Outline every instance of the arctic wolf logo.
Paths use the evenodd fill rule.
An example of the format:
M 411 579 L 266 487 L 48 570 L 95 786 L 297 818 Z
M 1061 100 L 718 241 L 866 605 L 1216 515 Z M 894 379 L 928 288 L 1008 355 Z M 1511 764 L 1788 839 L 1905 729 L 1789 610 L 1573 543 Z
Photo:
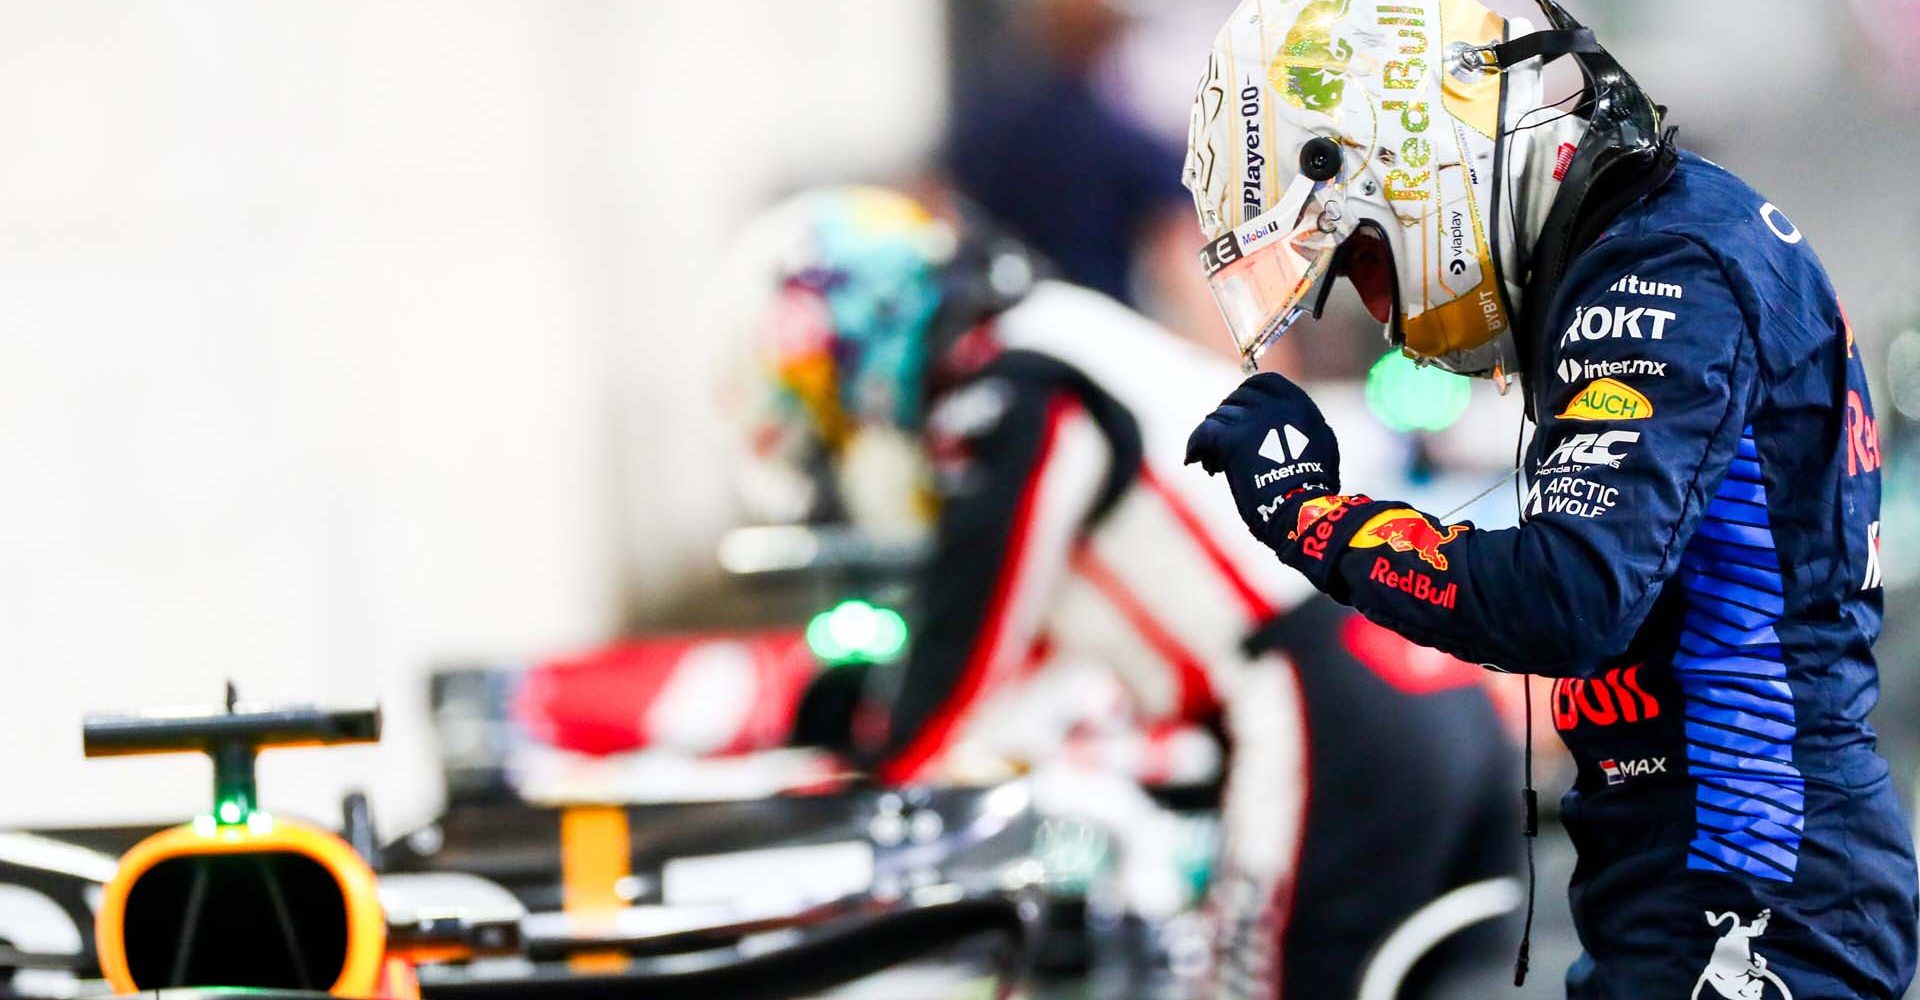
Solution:
M 1717 928 L 1730 921 L 1732 926 L 1715 944 L 1708 964 L 1696 983 L 1689 1000 L 1699 1000 L 1703 996 L 1717 996 L 1726 1000 L 1769 1000 L 1768 985 L 1772 985 L 1780 1000 L 1792 1000 L 1791 992 L 1778 976 L 1768 968 L 1767 959 L 1752 952 L 1752 940 L 1764 934 L 1770 919 L 1770 909 L 1762 909 L 1756 918 L 1743 926 L 1740 917 L 1732 911 L 1716 914 L 1709 911 L 1704 914 L 1710 926 Z M 1702 994 L 1710 986 L 1712 993 Z
M 1332 24 L 1347 14 L 1351 0 L 1318 0 L 1306 6 L 1287 35 L 1281 61 L 1274 69 L 1272 82 L 1289 104 L 1304 110 L 1331 114 L 1343 101 L 1348 64 L 1353 54 L 1352 46 L 1346 41 L 1332 37 Z
M 1370 548 L 1385 545 L 1395 552 L 1413 552 L 1434 569 L 1444 571 L 1448 569 L 1449 561 L 1439 550 L 1469 529 L 1463 524 L 1455 524 L 1441 531 L 1422 515 L 1409 509 L 1395 509 L 1373 518 L 1357 533 L 1350 544 L 1357 548 Z

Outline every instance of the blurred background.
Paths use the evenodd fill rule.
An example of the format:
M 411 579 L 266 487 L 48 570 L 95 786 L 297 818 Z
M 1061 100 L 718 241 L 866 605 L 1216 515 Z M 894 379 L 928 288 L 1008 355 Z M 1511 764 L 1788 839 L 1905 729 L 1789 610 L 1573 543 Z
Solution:
M 190 759 L 84 762 L 78 724 L 85 712 L 216 701 L 229 678 L 249 701 L 381 702 L 388 718 L 382 747 L 269 754 L 261 772 L 268 807 L 331 817 L 342 792 L 363 787 L 395 829 L 438 815 L 444 782 L 428 711 L 428 677 L 449 666 L 525 664 L 639 633 L 764 624 L 800 608 L 729 582 L 714 556 L 724 532 L 739 525 L 704 292 L 732 235 L 775 198 L 815 183 L 856 180 L 966 195 L 1045 251 L 1070 277 L 1130 301 L 1197 343 L 1227 349 L 1192 259 L 1199 239 L 1178 178 L 1188 105 L 1211 36 L 1234 4 L 1220 0 L 750 0 L 724 5 L 688 0 L 354 0 L 301 4 L 4 1 L 0 74 L 0 459 L 1 826 L 162 821 L 202 808 L 207 765 Z M 1909 0 L 1574 0 L 1570 3 L 1661 102 L 1687 145 L 1740 173 L 1787 210 L 1828 262 L 1875 377 L 1887 460 L 1885 690 L 1876 720 L 1908 784 L 1920 745 L 1920 623 L 1913 622 L 1920 448 L 1920 127 L 1920 4 Z M 1466 419 L 1421 444 L 1423 459 L 1489 481 L 1507 465 L 1517 407 L 1478 388 Z M 1345 292 L 1328 322 L 1297 331 L 1285 364 L 1318 380 L 1360 379 L 1385 345 Z M 1552 994 L 1558 955 L 1536 959 Z

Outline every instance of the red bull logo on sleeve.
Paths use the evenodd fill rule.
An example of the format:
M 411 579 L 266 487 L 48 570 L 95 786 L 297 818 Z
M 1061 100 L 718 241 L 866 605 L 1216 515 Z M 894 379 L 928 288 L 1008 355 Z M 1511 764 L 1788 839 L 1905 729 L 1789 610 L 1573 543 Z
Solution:
M 1305 533 L 1317 521 L 1330 512 L 1348 504 L 1349 498 L 1343 496 L 1333 495 L 1314 498 L 1304 502 L 1299 510 L 1294 534 L 1296 538 Z
M 1412 552 L 1435 570 L 1446 571 L 1450 562 L 1440 550 L 1469 529 L 1467 525 L 1458 524 L 1442 529 L 1436 527 L 1423 515 L 1416 511 L 1401 508 L 1385 512 L 1368 521 L 1349 543 L 1356 548 L 1373 548 L 1385 545 L 1395 552 Z
M 1369 575 L 1371 581 L 1387 588 L 1400 591 L 1416 599 L 1450 611 L 1455 609 L 1457 605 L 1458 584 L 1449 582 L 1443 586 L 1436 583 L 1432 577 L 1413 569 L 1395 570 L 1387 557 L 1378 557 Z
M 1633 723 L 1659 718 L 1661 705 L 1641 684 L 1639 678 L 1640 665 L 1611 669 L 1594 678 L 1560 678 L 1555 683 L 1551 701 L 1556 729 L 1563 732 L 1574 730 L 1584 724 L 1599 727 L 1608 727 L 1623 723 Z
M 1877 424 L 1860 392 L 1855 389 L 1847 392 L 1845 425 L 1847 446 L 1847 468 L 1849 477 L 1878 470 L 1882 463 L 1880 444 Z
M 1316 559 L 1324 559 L 1335 527 L 1355 507 L 1370 504 L 1372 499 L 1363 495 L 1346 496 L 1330 495 L 1304 501 L 1299 512 L 1295 530 L 1291 533 L 1290 538 L 1299 541 L 1303 554 Z

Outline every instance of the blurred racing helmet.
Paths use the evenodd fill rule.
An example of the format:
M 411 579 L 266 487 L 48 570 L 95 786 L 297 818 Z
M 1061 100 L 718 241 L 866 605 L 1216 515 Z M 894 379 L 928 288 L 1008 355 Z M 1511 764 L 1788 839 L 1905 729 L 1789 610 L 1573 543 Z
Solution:
M 1472 0 L 1412 0 L 1388 4 L 1330 0 L 1245 0 L 1218 35 L 1192 111 L 1185 177 L 1209 243 L 1201 257 L 1211 288 L 1248 370 L 1268 346 L 1306 312 L 1318 314 L 1334 276 L 1349 276 L 1392 343 L 1419 360 L 1459 374 L 1498 377 L 1515 370 L 1514 320 L 1521 279 L 1503 261 L 1503 252 L 1517 253 L 1508 179 L 1526 170 L 1527 142 L 1508 141 L 1509 121 L 1541 107 L 1541 55 L 1597 50 L 1585 29 L 1537 33 L 1523 20 L 1507 20 Z
M 750 462 L 742 483 L 754 514 L 779 522 L 842 516 L 881 536 L 909 535 L 923 528 L 932 513 L 929 471 L 918 438 L 938 362 L 963 332 L 1025 295 L 1036 270 L 1022 250 L 937 217 L 906 195 L 872 186 L 813 189 L 778 205 L 750 227 L 728 272 L 730 320 L 743 355 L 732 371 L 733 410 L 744 419 Z

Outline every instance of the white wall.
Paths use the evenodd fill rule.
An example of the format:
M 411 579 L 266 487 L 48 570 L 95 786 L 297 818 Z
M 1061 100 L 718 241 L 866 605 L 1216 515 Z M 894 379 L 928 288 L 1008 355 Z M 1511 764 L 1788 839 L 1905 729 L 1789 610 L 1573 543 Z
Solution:
M 630 525 L 627 556 L 639 600 L 663 598 L 694 575 L 711 574 L 717 533 L 734 517 L 715 397 L 717 374 L 707 365 L 716 332 L 708 322 L 715 266 L 730 246 L 731 234 L 774 199 L 810 183 L 899 178 L 916 170 L 942 128 L 946 63 L 943 4 L 937 0 L 765 0 L 726 5 L 737 16 L 716 16 L 712 3 L 639 1 L 619 7 L 611 32 L 615 40 L 612 170 L 621 250 L 618 297 L 626 394 L 621 438 Z
M 262 771 L 268 805 L 331 818 L 341 788 L 367 784 L 390 825 L 428 815 L 435 783 L 419 712 L 425 667 L 438 658 L 523 656 L 603 637 L 614 625 L 628 578 L 656 596 L 706 552 L 675 518 L 721 508 L 698 471 L 716 433 L 685 371 L 702 351 L 683 342 L 693 311 L 684 296 L 714 240 L 791 170 L 817 171 L 835 156 L 872 171 L 907 161 L 938 115 L 939 7 L 931 2 L 736 3 L 334 0 L 305 4 L 2 1 L 0 20 L 0 356 L 0 824 L 171 817 L 204 806 L 206 765 L 184 759 L 84 762 L 79 752 L 83 711 L 215 701 L 227 676 L 251 699 L 387 703 L 390 733 L 384 749 L 270 754 Z

